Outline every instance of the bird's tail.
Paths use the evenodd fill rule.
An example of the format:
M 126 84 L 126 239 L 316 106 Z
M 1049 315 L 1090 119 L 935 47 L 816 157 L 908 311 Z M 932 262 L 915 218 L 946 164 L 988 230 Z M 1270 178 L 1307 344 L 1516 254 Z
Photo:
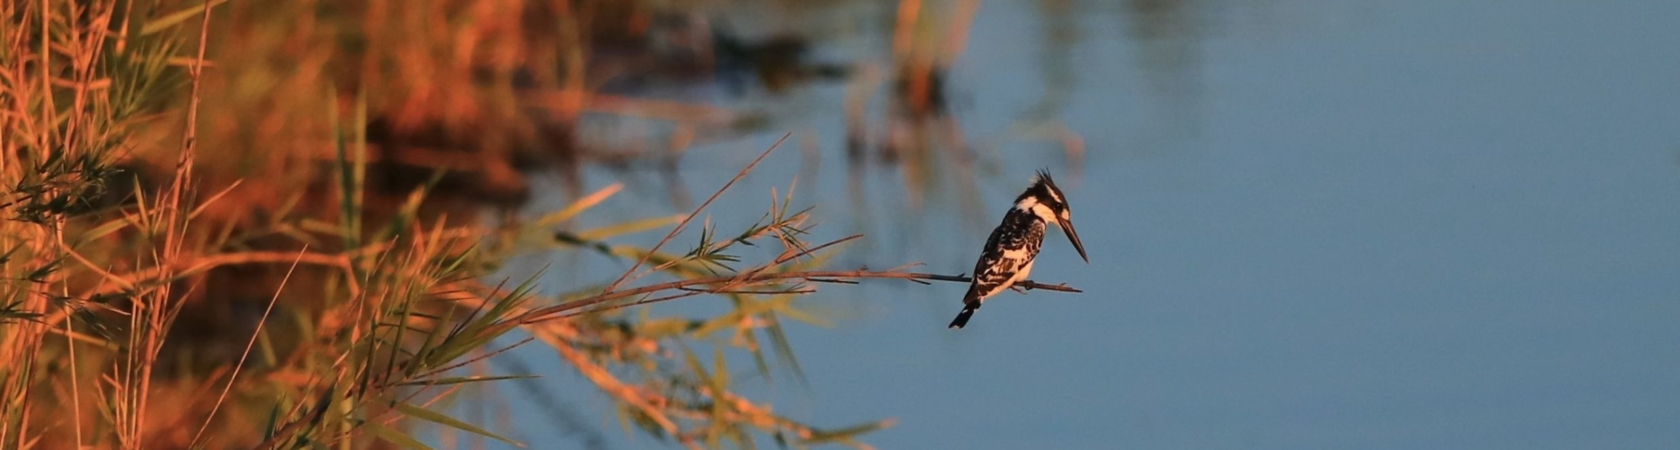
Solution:
M 977 292 L 972 288 L 964 300 L 964 307 L 949 325 L 949 329 L 961 329 L 967 324 L 971 317 L 980 307 L 982 303 Z
M 965 305 L 961 311 L 949 325 L 949 329 L 960 329 L 965 326 L 979 306 L 977 303 L 973 305 Z

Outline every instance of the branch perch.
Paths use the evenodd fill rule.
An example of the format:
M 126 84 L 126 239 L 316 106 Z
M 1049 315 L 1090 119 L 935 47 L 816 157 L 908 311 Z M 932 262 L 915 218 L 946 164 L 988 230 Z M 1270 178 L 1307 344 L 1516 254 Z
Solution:
M 926 284 L 925 280 L 970 283 L 973 277 L 910 272 L 854 270 L 844 271 L 753 272 L 736 275 L 681 280 L 604 293 L 590 297 L 557 305 L 531 310 L 509 322 L 526 324 L 555 318 L 563 314 L 607 303 L 624 298 L 670 290 L 684 291 L 681 294 L 601 307 L 564 315 L 569 316 L 610 310 L 629 306 L 666 301 L 700 294 L 739 291 L 740 287 L 770 284 L 792 280 L 828 283 L 856 284 L 853 280 L 868 279 L 903 279 Z M 1064 284 L 1047 284 L 1026 280 L 1014 284 L 1024 289 L 1079 293 L 1084 291 Z M 721 285 L 710 289 L 694 286 Z M 803 291 L 790 291 L 778 293 L 803 293 Z

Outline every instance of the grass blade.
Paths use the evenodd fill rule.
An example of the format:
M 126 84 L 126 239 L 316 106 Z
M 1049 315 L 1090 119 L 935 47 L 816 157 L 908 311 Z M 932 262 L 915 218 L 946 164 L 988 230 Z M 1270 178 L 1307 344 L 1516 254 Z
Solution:
M 399 403 L 394 406 L 399 411 L 409 416 L 490 438 L 518 447 L 525 448 L 523 444 L 501 436 L 479 427 L 454 418 L 444 414 L 404 403 Z

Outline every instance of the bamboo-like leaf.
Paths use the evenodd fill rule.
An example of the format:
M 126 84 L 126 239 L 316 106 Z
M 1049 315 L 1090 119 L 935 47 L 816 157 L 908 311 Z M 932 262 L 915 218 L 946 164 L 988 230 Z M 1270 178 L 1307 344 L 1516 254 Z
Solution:
M 523 448 L 523 444 L 501 436 L 479 427 L 438 412 L 404 403 L 398 403 L 394 406 L 398 411 L 409 416 L 490 438 L 512 445 Z
M 543 216 L 534 221 L 533 225 L 540 228 L 553 226 L 565 222 L 578 214 L 599 204 L 623 189 L 623 183 L 615 183 L 592 193 L 560 210 Z
M 751 354 L 757 373 L 765 379 L 767 383 L 772 381 L 771 367 L 760 343 L 757 334 L 752 332 L 752 330 L 742 330 L 738 332 L 740 337 L 746 342 L 746 346 Z
M 446 341 L 450 335 L 445 331 L 447 327 L 439 325 L 431 327 L 426 333 L 425 338 L 418 348 L 417 352 L 423 355 L 430 353 L 440 341 Z M 405 372 L 405 376 L 413 376 L 424 368 L 430 368 L 432 361 L 428 361 L 429 357 L 417 357 L 415 362 L 407 365 Z M 453 316 L 455 308 L 446 308 L 444 317 L 440 320 L 434 319 L 438 324 L 447 324 Z
M 24 246 L 21 242 L 20 244 L 14 246 L 1 255 L 0 253 L 0 264 L 4 264 L 10 261 L 16 253 L 24 248 Z
M 703 384 L 711 385 L 711 378 L 704 366 L 691 350 L 685 347 L 683 352 L 685 361 L 695 377 Z
M 412 301 L 398 301 L 399 310 L 394 336 L 391 340 L 391 347 L 395 349 L 403 349 L 404 336 L 409 328 L 408 324 L 412 313 Z M 417 359 L 404 362 L 403 373 L 408 376 L 416 373 L 423 366 L 428 366 L 427 361 L 421 360 Z M 392 351 L 387 361 L 384 376 L 394 376 L 393 370 L 396 366 L 401 353 Z M 427 333 L 427 344 L 430 344 L 431 336 L 436 335 L 441 328 L 434 326 Z M 418 351 L 425 351 L 428 347 L 422 346 Z M 378 339 L 378 334 L 374 333 L 373 338 Z
M 52 273 L 60 269 L 63 259 L 54 259 L 30 272 L 23 279 L 37 283 L 42 283 L 46 282 L 46 277 Z
M 714 367 L 712 383 L 712 389 L 714 389 L 714 396 L 721 396 L 721 393 L 727 392 L 729 384 L 729 373 L 723 351 L 720 346 L 714 349 Z M 721 399 L 716 401 L 722 403 Z
M 807 443 L 821 443 L 849 441 L 859 435 L 891 427 L 896 424 L 896 420 L 889 419 L 871 422 L 833 430 L 813 430 L 810 437 L 802 440 Z
M 83 233 L 78 240 L 79 243 L 84 243 L 99 239 L 125 227 L 131 224 L 130 220 L 125 217 L 111 220 L 93 228 Z M 0 256 L 0 262 L 4 262 L 4 258 Z
M 808 386 L 808 379 L 803 371 L 802 366 L 799 362 L 777 314 L 773 312 L 765 315 L 766 320 L 770 322 L 769 326 L 765 327 L 765 333 L 770 339 L 771 345 L 778 358 L 783 362 L 800 384 Z
M 769 302 L 777 306 L 774 311 L 782 315 L 800 322 L 806 323 L 822 327 L 831 327 L 835 325 L 832 322 L 820 316 L 811 313 L 803 309 L 795 307 L 791 304 L 798 298 L 791 296 L 772 300 Z
M 577 239 L 588 241 L 598 241 L 611 237 L 638 233 L 677 224 L 684 217 L 680 215 L 670 215 L 672 216 L 657 217 L 632 221 L 580 231 L 574 234 Z
M 365 427 L 377 437 L 384 440 L 408 449 L 419 450 L 434 450 L 413 437 L 406 434 L 398 430 L 392 429 L 375 422 L 370 421 L 362 424 L 361 426 Z
M 741 318 L 748 314 L 738 309 L 733 311 L 713 317 L 691 331 L 696 336 L 703 337 L 708 336 L 721 330 L 732 328 L 737 324 L 741 322 Z
M 428 193 L 442 177 L 443 172 L 439 171 L 434 173 L 426 184 L 413 190 L 395 216 L 390 219 L 384 230 L 378 235 L 382 238 L 386 238 L 399 235 L 418 218 L 420 206 Z
M 470 317 L 456 329 L 450 332 L 437 346 L 426 353 L 426 359 L 432 362 L 429 366 L 436 367 L 441 366 L 485 345 L 508 330 L 503 321 L 529 297 L 542 270 L 500 298 L 491 300 L 492 305 L 484 312 Z
M 0 323 L 4 323 L 8 321 L 21 320 L 36 321 L 42 314 L 25 310 L 20 307 L 21 302 L 0 306 Z
M 441 266 L 440 270 L 446 273 L 451 273 L 456 271 L 463 267 L 464 263 L 468 261 L 470 256 L 479 249 L 480 243 L 474 242 L 469 244 L 467 248 L 460 254 L 453 257 L 449 258 L 447 262 Z
M 275 432 L 278 426 L 282 411 L 281 406 L 284 402 L 275 402 L 268 415 L 263 428 L 263 439 L 266 440 L 273 438 Z
M 396 386 L 440 386 L 469 383 L 484 382 L 490 382 L 506 380 L 535 379 L 540 378 L 540 376 L 534 375 L 509 375 L 505 376 L 471 376 L 449 377 L 421 380 L 414 380 L 395 383 Z
M 694 322 L 684 318 L 665 318 L 639 321 L 635 331 L 637 335 L 651 339 L 659 339 L 672 337 L 684 332 L 694 329 Z
M 210 0 L 208 5 L 201 3 L 186 7 L 179 11 L 160 16 L 156 19 L 150 21 L 141 28 L 139 35 L 144 36 L 156 33 L 179 24 L 194 17 L 202 16 L 206 7 L 213 8 L 229 0 Z

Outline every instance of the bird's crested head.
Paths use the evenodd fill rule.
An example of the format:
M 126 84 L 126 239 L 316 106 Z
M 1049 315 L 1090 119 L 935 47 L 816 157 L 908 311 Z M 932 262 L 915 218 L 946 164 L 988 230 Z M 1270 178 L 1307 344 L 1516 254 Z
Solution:
M 1031 186 L 1018 197 L 1016 201 L 1017 207 L 1026 210 L 1031 210 L 1034 205 L 1042 205 L 1048 208 L 1055 216 L 1065 216 L 1068 212 L 1068 205 L 1062 192 L 1056 185 L 1047 170 L 1039 170 L 1033 180 Z

